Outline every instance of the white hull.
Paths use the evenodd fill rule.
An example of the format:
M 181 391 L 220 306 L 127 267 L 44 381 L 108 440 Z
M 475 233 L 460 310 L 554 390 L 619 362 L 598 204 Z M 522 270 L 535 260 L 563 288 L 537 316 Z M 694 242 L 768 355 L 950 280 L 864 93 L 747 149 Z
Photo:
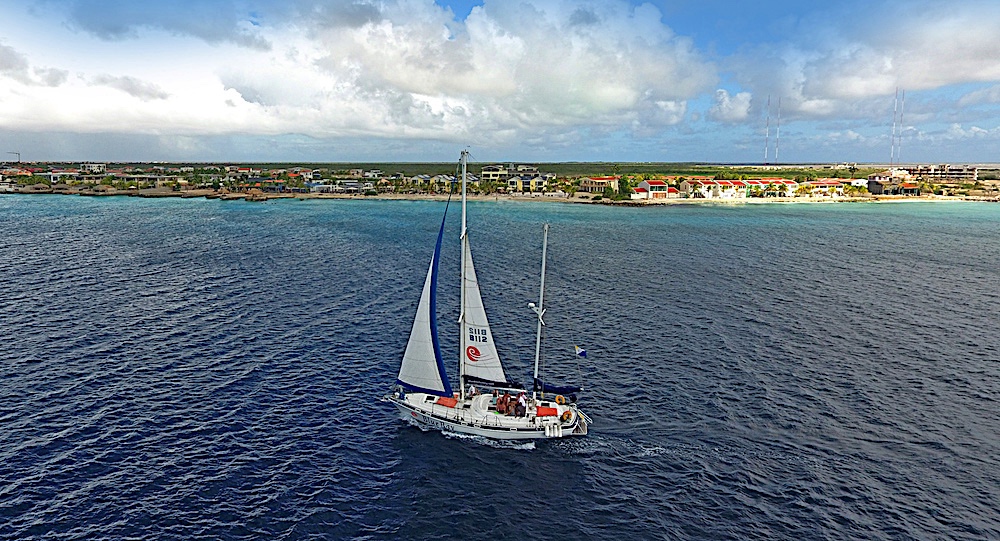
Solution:
M 553 439 L 572 436 L 587 435 L 589 419 L 572 404 L 558 404 L 554 401 L 540 400 L 534 405 L 529 406 L 527 416 L 519 417 L 498 414 L 491 404 L 491 395 L 481 395 L 459 402 L 453 407 L 437 404 L 437 396 L 420 393 L 409 393 L 403 398 L 393 394 L 384 398 L 397 406 L 401 419 L 427 430 L 437 430 L 447 433 L 469 434 L 497 440 Z M 537 416 L 535 406 L 556 409 L 557 416 Z

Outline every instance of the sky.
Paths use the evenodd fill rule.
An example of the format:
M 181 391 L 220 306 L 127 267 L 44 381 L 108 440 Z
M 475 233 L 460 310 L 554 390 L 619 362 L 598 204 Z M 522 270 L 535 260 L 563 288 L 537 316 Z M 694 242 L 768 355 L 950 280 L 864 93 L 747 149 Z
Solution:
M 465 147 L 478 162 L 553 162 L 576 161 L 758 163 L 1000 163 L 1000 1 L 851 0 L 820 2 L 775 0 L 173 0 L 164 3 L 127 0 L 0 0 L 0 160 L 47 161 L 284 162 L 454 162 Z

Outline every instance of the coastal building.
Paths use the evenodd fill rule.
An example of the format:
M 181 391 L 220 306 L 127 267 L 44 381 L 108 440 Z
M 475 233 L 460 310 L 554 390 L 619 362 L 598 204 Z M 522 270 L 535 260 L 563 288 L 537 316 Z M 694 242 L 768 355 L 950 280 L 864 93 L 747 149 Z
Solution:
M 51 184 L 64 183 L 71 180 L 75 180 L 79 178 L 79 172 L 74 170 L 54 170 L 36 174 L 46 180 Z
M 614 191 L 618 192 L 619 178 L 615 176 L 607 176 L 605 177 L 585 177 L 581 179 L 579 191 L 589 193 L 603 193 L 608 186 Z
M 689 198 L 720 199 L 741 199 L 747 197 L 751 181 L 731 180 L 685 180 L 679 185 L 679 190 L 684 196 Z
M 298 179 L 299 178 L 306 182 L 311 182 L 316 176 L 316 171 L 308 168 L 296 167 L 292 169 L 292 174 L 298 175 Z
M 507 182 L 515 177 L 533 179 L 540 176 L 547 182 L 555 179 L 556 175 L 552 173 L 540 173 L 537 166 L 526 164 L 514 164 L 496 164 L 484 166 L 480 172 L 480 178 L 485 182 L 491 182 L 502 184 Z
M 676 194 L 678 190 L 669 187 L 665 181 L 661 180 L 645 180 L 640 182 L 636 189 L 636 193 L 641 193 L 640 190 L 646 193 L 648 199 L 664 199 L 668 198 L 670 189 L 673 189 Z
M 456 181 L 456 177 L 449 175 L 437 175 L 433 176 L 425 175 L 418 175 L 410 178 L 410 183 L 418 190 L 430 190 L 430 191 L 446 193 L 451 189 L 451 185 Z
M 509 193 L 528 192 L 536 192 L 545 191 L 548 187 L 548 182 L 543 176 L 515 176 L 507 180 L 507 189 Z
M 978 181 L 978 167 L 966 165 L 956 166 L 949 164 L 940 164 L 938 165 L 926 165 L 904 166 L 900 168 L 906 171 L 910 176 L 914 178 L 931 182 L 940 182 L 945 181 L 974 183 Z
M 751 179 L 742 182 L 746 183 L 748 196 L 763 197 L 789 197 L 795 194 L 799 186 L 797 182 L 793 180 L 776 177 L 771 178 Z
M 873 195 L 899 195 L 902 189 L 901 185 L 905 183 L 911 183 L 913 178 L 909 171 L 903 168 L 893 168 L 882 171 L 869 175 L 867 185 L 868 191 Z
M 234 175 L 231 171 L 230 174 L 231 176 L 237 176 L 245 178 L 258 177 L 262 174 L 262 170 L 260 169 L 249 167 L 237 167 Z
M 484 166 L 481 170 L 481 177 L 484 181 L 495 182 L 504 182 L 510 178 L 511 174 L 506 166 L 497 164 L 499 165 L 492 165 Z
M 631 195 L 631 200 L 646 200 L 653 201 L 680 198 L 681 194 L 677 188 L 667 185 L 663 180 L 650 180 L 640 182 Z
M 809 197 L 838 197 L 844 195 L 844 184 L 835 179 L 816 179 L 818 180 L 804 182 L 804 186 L 807 188 Z
M 107 169 L 107 165 L 104 163 L 83 163 L 80 167 L 80 172 L 84 174 L 89 174 L 98 175 L 106 173 Z
M 678 199 L 681 195 L 680 191 L 661 180 L 644 180 L 635 188 L 635 192 L 632 196 L 632 199 L 647 199 L 651 200 L 664 199 Z
M 747 185 L 744 181 L 738 180 L 721 180 L 715 181 L 715 185 L 713 192 L 717 198 L 724 199 L 739 199 L 747 197 Z

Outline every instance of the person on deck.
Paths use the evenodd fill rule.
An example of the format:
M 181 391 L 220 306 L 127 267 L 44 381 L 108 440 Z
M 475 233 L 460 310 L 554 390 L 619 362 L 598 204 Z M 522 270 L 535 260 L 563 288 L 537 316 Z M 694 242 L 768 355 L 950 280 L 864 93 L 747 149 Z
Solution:
M 526 400 L 525 393 L 522 392 L 518 397 L 517 404 L 515 410 L 515 416 L 522 417 L 526 415 Z
M 508 410 L 510 403 L 510 395 L 506 390 L 503 395 L 498 399 L 497 404 L 497 411 L 502 414 L 505 415 L 509 414 Z

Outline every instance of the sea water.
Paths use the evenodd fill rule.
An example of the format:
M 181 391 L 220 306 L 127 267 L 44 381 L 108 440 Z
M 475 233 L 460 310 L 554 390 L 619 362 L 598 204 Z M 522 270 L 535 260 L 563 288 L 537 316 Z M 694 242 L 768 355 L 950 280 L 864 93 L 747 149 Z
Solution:
M 321 200 L 265 202 L 12 195 L 0 197 L 0 539 L 526 539 L 1000 539 L 1000 270 L 1000 205 L 971 203 L 707 205 L 631 208 L 545 203 L 470 202 L 470 239 L 494 334 L 510 376 L 528 382 L 534 353 L 534 316 L 526 302 L 537 301 L 542 222 L 551 223 L 542 360 L 547 379 L 585 386 L 580 405 L 595 421 L 587 438 L 505 446 L 421 431 L 400 421 L 393 407 L 378 400 L 394 382 L 445 204 L 427 201 Z M 458 205 L 451 204 L 441 278 L 439 326 L 449 371 L 457 354 Z

